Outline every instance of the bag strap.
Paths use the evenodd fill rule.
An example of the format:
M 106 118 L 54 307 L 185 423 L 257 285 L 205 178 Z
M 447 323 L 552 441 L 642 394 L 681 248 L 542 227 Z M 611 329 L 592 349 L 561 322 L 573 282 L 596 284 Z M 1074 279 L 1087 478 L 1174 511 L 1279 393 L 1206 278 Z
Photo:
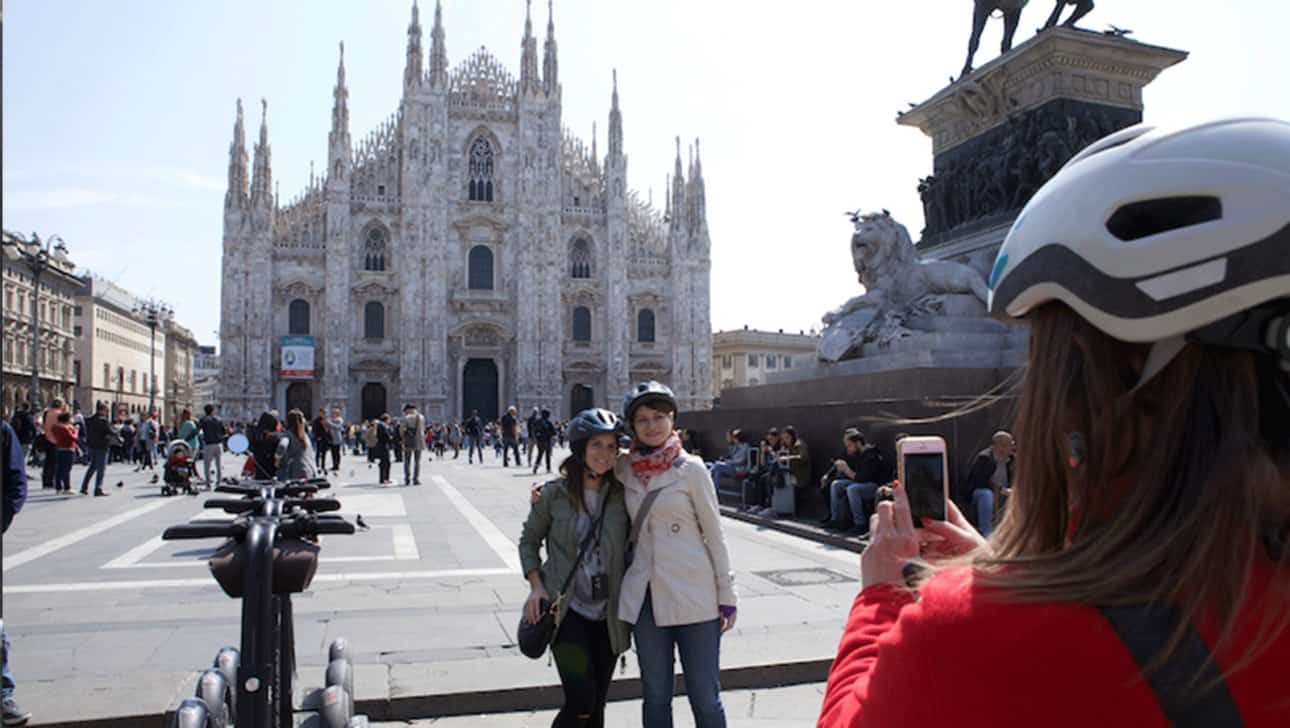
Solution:
M 645 522 L 650 509 L 660 493 L 663 489 L 659 488 L 647 493 L 638 512 L 633 524 L 628 544 L 628 548 L 633 548 L 638 541 L 640 532 L 642 527 Z
M 597 536 L 596 540 L 599 541 L 599 532 L 603 526 L 603 522 L 607 509 L 602 502 L 599 515 L 582 540 L 574 563 L 560 590 L 555 605 L 564 598 L 586 552 L 591 544 L 593 535 Z
M 1154 672 L 1145 677 L 1169 723 L 1175 728 L 1199 728 L 1211 726 L 1238 728 L 1243 725 L 1241 715 L 1208 647 L 1193 627 L 1189 625 L 1174 657 Z M 1172 606 L 1150 604 L 1119 607 L 1104 607 L 1100 610 L 1133 656 L 1140 669 L 1151 663 L 1165 647 L 1179 622 L 1177 610 Z M 1199 685 L 1213 685 L 1204 692 L 1197 691 Z

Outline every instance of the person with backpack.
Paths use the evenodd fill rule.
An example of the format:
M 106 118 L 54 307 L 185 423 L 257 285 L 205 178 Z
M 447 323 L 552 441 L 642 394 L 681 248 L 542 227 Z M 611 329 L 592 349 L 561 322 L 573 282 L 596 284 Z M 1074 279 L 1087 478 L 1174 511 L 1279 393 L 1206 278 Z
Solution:
M 414 404 L 408 402 L 403 409 L 404 415 L 399 427 L 399 431 L 404 454 L 403 465 L 405 480 L 404 486 L 411 484 L 420 485 L 419 476 L 422 450 L 424 446 L 425 422 L 424 416 L 418 412 Z
M 509 467 L 510 456 L 513 452 L 516 466 L 524 466 L 520 460 L 519 437 L 519 421 L 517 415 L 517 410 L 516 406 L 510 406 L 500 421 L 501 438 L 503 454 L 503 467 Z
M 215 408 L 213 404 L 205 404 L 204 409 L 204 416 L 198 423 L 202 438 L 203 478 L 208 487 L 213 485 L 209 475 L 213 464 L 216 472 L 216 483 L 222 482 L 222 464 L 221 460 L 227 431 L 223 422 L 215 413 Z
M 141 421 L 136 434 L 136 439 L 141 457 L 138 467 L 134 468 L 136 473 L 146 469 L 155 470 L 153 455 L 157 440 L 160 435 L 160 430 L 155 411 Z
M 377 421 L 373 420 L 371 421 L 365 420 L 362 426 L 362 439 L 369 469 L 376 458 L 375 449 L 378 440 Z
M 483 465 L 483 426 L 477 410 L 472 410 L 470 416 L 464 420 L 462 427 L 464 446 L 468 452 L 468 464 L 473 464 L 475 453 L 478 452 L 479 464 Z
M 1290 725 L 1286 670 L 1290 660 L 1290 172 L 1290 122 L 1247 117 L 1172 130 L 1135 125 L 1095 142 L 1074 156 L 1024 207 L 999 251 L 988 283 L 991 316 L 1028 322 L 1030 342 L 1014 432 L 1022 446 L 1008 504 L 989 541 L 979 536 L 951 501 L 946 520 L 914 522 L 903 487 L 871 519 L 873 539 L 860 558 L 861 583 L 830 671 L 817 725 L 907 727 L 952 723 L 961 728 L 1129 726 L 1238 726 L 1268 728 Z M 920 564 L 920 547 L 937 556 Z
M 544 458 L 547 472 L 551 473 L 551 461 L 552 441 L 556 434 L 556 429 L 550 418 L 551 412 L 544 408 L 540 410 L 540 415 L 535 427 L 534 436 L 537 442 L 537 453 L 532 466 L 532 471 L 535 475 Z

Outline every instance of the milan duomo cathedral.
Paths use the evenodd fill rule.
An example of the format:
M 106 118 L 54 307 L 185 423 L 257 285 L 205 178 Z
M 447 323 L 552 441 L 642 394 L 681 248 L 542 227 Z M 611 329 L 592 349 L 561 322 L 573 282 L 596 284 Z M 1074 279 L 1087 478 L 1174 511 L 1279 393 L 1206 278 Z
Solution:
M 280 204 L 273 187 L 267 117 L 262 120 L 249 169 L 240 100 L 230 152 L 223 235 L 220 398 L 226 418 L 248 419 L 268 409 L 339 407 L 347 420 L 369 418 L 414 402 L 432 421 L 471 413 L 494 418 L 510 405 L 546 407 L 561 418 L 588 406 L 617 407 L 632 381 L 655 379 L 671 385 L 683 410 L 711 407 L 710 244 L 697 139 L 683 173 L 680 139 L 663 212 L 629 188 L 616 74 L 613 79 L 606 154 L 599 158 L 594 127 L 590 146 L 564 128 L 554 24 L 549 18 L 541 65 L 530 17 L 525 20 L 518 80 L 483 47 L 450 70 L 441 8 L 436 4 L 427 69 L 416 2 L 408 28 L 402 99 L 394 113 L 358 145 L 351 143 L 343 44 L 334 88 L 326 170 L 290 203 Z

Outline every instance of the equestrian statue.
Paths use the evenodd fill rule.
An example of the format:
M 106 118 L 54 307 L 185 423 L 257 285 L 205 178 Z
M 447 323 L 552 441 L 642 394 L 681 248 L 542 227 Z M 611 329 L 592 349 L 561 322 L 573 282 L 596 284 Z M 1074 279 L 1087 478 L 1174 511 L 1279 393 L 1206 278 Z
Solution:
M 1004 34 L 1000 51 L 1005 54 L 1011 50 L 1022 12 L 1029 0 L 974 0 L 975 5 L 974 9 L 973 28 L 969 43 L 968 56 L 959 78 L 965 78 L 973 69 L 973 61 L 980 44 L 980 38 L 991 15 L 996 11 L 1001 12 L 1004 22 Z M 1072 15 L 1061 25 L 1068 28 L 1074 28 L 1076 23 L 1094 8 L 1094 0 L 1057 0 L 1056 5 L 1048 20 L 1040 32 L 1056 26 L 1062 11 L 1066 5 L 1075 5 Z

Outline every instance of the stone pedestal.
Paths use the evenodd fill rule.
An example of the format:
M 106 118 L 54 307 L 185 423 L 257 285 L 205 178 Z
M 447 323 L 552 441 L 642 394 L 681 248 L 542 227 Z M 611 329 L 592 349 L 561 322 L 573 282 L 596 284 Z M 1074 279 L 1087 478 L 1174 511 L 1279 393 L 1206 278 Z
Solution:
M 1163 71 L 1188 57 L 1185 52 L 1098 33 L 1059 27 L 1039 34 L 897 117 L 898 124 L 919 128 L 933 140 L 933 174 L 921 181 L 919 191 L 924 203 L 926 225 L 918 248 L 925 256 L 966 261 L 985 274 L 1014 217 L 1039 187 L 1088 143 L 1143 120 L 1143 89 Z

